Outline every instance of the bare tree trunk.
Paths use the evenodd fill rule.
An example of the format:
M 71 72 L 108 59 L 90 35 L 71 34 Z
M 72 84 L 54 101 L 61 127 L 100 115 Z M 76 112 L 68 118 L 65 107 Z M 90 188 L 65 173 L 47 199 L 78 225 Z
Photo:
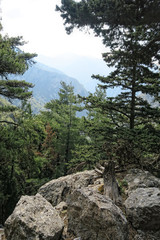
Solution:
M 103 174 L 104 184 L 104 195 L 110 198 L 115 202 L 113 203 L 120 203 L 121 199 L 118 187 L 118 184 L 115 177 L 115 163 L 113 161 L 109 161 L 107 165 L 106 163 Z

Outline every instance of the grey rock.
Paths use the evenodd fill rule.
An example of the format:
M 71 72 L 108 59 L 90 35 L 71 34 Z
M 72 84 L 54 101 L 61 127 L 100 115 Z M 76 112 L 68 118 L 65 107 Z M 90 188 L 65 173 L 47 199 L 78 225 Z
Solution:
M 136 236 L 135 234 L 134 240 L 160 240 L 160 231 L 156 232 L 145 232 L 138 230 Z
M 66 201 L 67 197 L 71 192 L 74 189 L 82 188 L 94 183 L 97 179 L 98 178 L 96 172 L 93 170 L 89 171 L 86 171 L 77 173 L 62 177 L 59 178 L 51 181 L 42 186 L 38 191 L 39 195 L 40 194 L 48 201 L 54 206 L 55 206 L 61 202 L 64 201 Z
M 65 202 L 60 202 L 56 207 L 55 205 L 55 209 L 59 212 L 66 210 L 67 210 L 67 203 Z
M 128 228 L 127 221 L 120 208 L 116 206 L 110 198 L 107 198 L 100 194 L 96 193 L 92 189 L 86 188 L 78 189 L 74 190 L 72 194 L 69 196 L 67 201 L 68 205 L 68 230 L 81 239 L 86 240 L 90 239 L 95 240 L 128 240 Z
M 62 221 L 57 212 L 52 206 L 51 204 L 44 199 L 41 195 L 37 194 L 36 196 L 22 196 L 18 203 L 17 203 L 16 207 L 14 211 L 5 222 L 5 232 L 7 240 L 59 240 L 62 234 L 63 228 L 64 226 Z
M 147 171 L 145 171 L 138 169 L 131 169 L 129 173 L 128 173 L 124 179 L 128 184 L 128 194 L 129 194 L 134 190 L 138 188 L 144 188 L 153 187 L 160 188 L 160 179 L 157 178 Z
M 0 225 L 0 240 L 6 240 L 4 232 L 4 229 L 2 225 Z
M 124 204 L 126 208 L 126 211 L 127 217 L 132 224 L 134 228 L 139 229 L 143 231 L 159 231 L 160 229 L 160 189 L 156 188 L 137 188 L 136 190 L 132 191 L 127 199 Z

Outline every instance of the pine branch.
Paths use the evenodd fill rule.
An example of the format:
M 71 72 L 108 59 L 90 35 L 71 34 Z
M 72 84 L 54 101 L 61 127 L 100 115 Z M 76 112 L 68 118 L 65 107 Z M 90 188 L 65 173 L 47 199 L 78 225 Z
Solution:
M 0 123 L 3 123 L 12 124 L 16 126 L 19 126 L 17 123 L 4 120 L 0 120 Z

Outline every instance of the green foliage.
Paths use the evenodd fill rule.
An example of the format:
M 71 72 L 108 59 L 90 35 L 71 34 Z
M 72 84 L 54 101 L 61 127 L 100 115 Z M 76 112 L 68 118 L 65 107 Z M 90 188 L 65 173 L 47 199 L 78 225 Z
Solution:
M 72 158 L 72 151 L 77 143 L 81 137 L 80 136 L 80 130 L 78 124 L 80 119 L 76 115 L 77 111 L 81 109 L 79 102 L 74 94 L 72 86 L 62 82 L 61 85 L 62 86 L 59 92 L 59 99 L 52 100 L 45 106 L 48 111 L 42 112 L 41 117 L 46 125 L 46 138 L 43 144 L 42 155 L 48 158 L 48 162 L 45 167 L 44 175 L 48 173 L 48 177 L 53 178 L 63 175 L 67 173 L 67 168 L 68 164 Z
M 127 189 L 128 185 L 127 181 L 123 179 L 122 181 L 118 180 L 118 184 L 120 192 L 120 194 L 125 194 L 125 189 Z
M 37 55 L 23 52 L 23 51 L 19 48 L 25 44 L 25 43 L 22 38 L 23 37 L 11 37 L 5 36 L 3 37 L 0 33 L 0 77 L 1 75 L 0 84 L 0 95 L 9 99 L 17 99 L 24 100 L 30 98 L 32 94 L 33 93 L 28 90 L 33 87 L 33 85 L 22 80 L 22 81 L 13 80 L 9 80 L 9 76 L 12 74 L 16 74 L 14 75 L 20 74 L 22 75 L 28 69 L 30 65 L 34 63 L 33 58 Z M 6 111 L 5 107 L 0 109 L 2 111 Z
M 29 179 L 34 179 L 38 182 L 37 178 L 39 173 L 40 166 L 36 163 L 35 158 L 35 154 L 38 148 L 41 144 L 45 135 L 44 128 L 41 122 L 31 116 L 26 107 L 25 108 L 26 112 L 21 112 L 17 113 L 16 119 L 17 125 L 9 124 L 0 126 L 0 154 L 1 158 L 0 165 L 0 191 L 1 193 L 0 198 L 0 202 L 1 216 L 0 221 L 4 222 L 6 218 L 12 211 L 19 198 L 23 194 L 29 194 L 34 192 L 40 185 L 40 179 L 38 184 L 34 186 L 33 182 L 29 184 Z
M 0 35 L 0 75 L 5 78 L 10 74 L 23 74 L 28 68 L 30 64 L 34 63 L 35 62 L 31 59 L 36 56 L 36 54 L 24 53 L 21 49 L 20 51 L 20 47 L 24 45 L 25 43 L 22 38 L 23 37 L 12 37 L 4 36 Z
M 33 92 L 28 92 L 28 89 L 32 87 L 33 87 L 33 85 L 24 81 L 8 80 L 9 81 L 4 80 L 0 80 L 0 95 L 1 95 L 10 99 L 15 99 L 15 98 L 23 100 L 23 99 L 27 99 L 31 97 L 32 93 Z
M 118 1 L 118 0 L 85 0 L 78 1 L 72 0 L 61 0 L 61 6 L 56 6 L 56 10 L 60 12 L 62 17 L 64 21 L 65 28 L 67 33 L 71 33 L 75 27 L 81 29 L 81 28 L 88 27 L 94 30 L 95 34 L 99 36 L 107 37 L 108 27 L 110 27 L 116 31 L 118 30 L 117 27 L 127 27 L 141 25 L 146 25 L 155 24 L 159 23 L 160 17 L 160 4 L 158 0 L 151 1 L 149 0 L 134 1 L 122 0 Z
M 120 165 L 125 165 L 133 161 L 138 165 L 145 165 L 145 159 L 150 153 L 153 156 L 158 153 L 159 131 L 159 126 L 160 110 L 158 105 L 152 104 L 155 102 L 159 103 L 159 99 L 160 77 L 159 73 L 160 55 L 160 32 L 159 1 L 123 1 L 105 0 L 107 1 L 93 0 L 89 0 L 76 2 L 72 0 L 68 1 L 65 0 L 61 2 L 61 6 L 57 8 L 63 18 L 67 33 L 71 33 L 74 28 L 81 28 L 88 27 L 93 30 L 96 36 L 102 37 L 104 44 L 109 51 L 103 54 L 104 60 L 109 67 L 113 67 L 114 70 L 106 77 L 98 75 L 92 77 L 101 81 L 99 85 L 102 89 L 119 88 L 120 92 L 117 96 L 112 98 L 108 97 L 101 99 L 95 95 L 91 95 L 84 100 L 88 108 L 94 109 L 95 113 L 88 122 L 92 127 L 92 132 L 101 137 L 105 135 L 102 140 L 106 154 L 108 159 L 113 158 L 117 160 Z M 144 96 L 148 95 L 152 98 L 152 103 L 146 100 Z M 96 115 L 98 112 L 101 120 L 99 121 Z M 106 122 L 104 122 L 102 115 L 106 116 Z M 101 142 L 99 138 L 97 142 Z
M 159 101 L 159 90 L 160 84 L 159 71 L 158 67 L 154 61 L 159 61 L 159 44 L 156 39 L 158 34 L 153 27 L 135 26 L 137 27 L 124 28 L 117 33 L 113 33 L 115 32 L 110 30 L 107 36 L 106 45 L 111 48 L 110 52 L 103 54 L 104 59 L 106 63 L 110 66 L 114 66 L 115 70 L 106 77 L 102 77 L 98 75 L 93 77 L 100 80 L 102 82 L 101 87 L 106 89 L 110 88 L 121 87 L 121 92 L 114 98 L 108 98 L 105 108 L 113 112 L 114 121 L 121 126 L 125 124 L 127 126 L 131 129 L 140 124 L 152 121 L 156 121 L 160 117 L 160 112 L 158 107 L 154 107 L 142 97 L 141 93 L 148 94 L 153 97 L 154 101 Z M 154 43 L 152 43 L 152 47 L 148 49 L 151 39 L 155 39 Z M 117 36 L 122 40 L 118 41 Z M 112 40 L 112 43 L 109 41 Z
M 85 170 L 89 170 L 93 169 L 97 162 L 99 162 L 100 156 L 100 151 L 99 153 L 95 150 L 100 150 L 96 148 L 95 149 L 95 145 L 91 143 L 89 144 L 86 143 L 85 145 L 83 144 L 84 145 L 77 144 L 72 152 L 73 156 L 69 163 L 68 164 L 69 173 L 74 172 Z
M 1 213 L 0 218 L 0 222 L 4 223 L 5 220 L 12 211 L 18 199 L 25 191 L 26 179 L 32 177 L 35 171 L 34 150 L 35 143 L 38 144 L 39 138 L 36 131 L 38 127 L 31 117 L 29 110 L 29 107 L 24 104 L 26 112 L 20 111 L 14 111 L 18 109 L 4 100 L 1 100 L 0 114 L 0 157 L 1 155 L 0 164 L 0 211 Z M 33 85 L 24 81 L 10 80 L 9 79 L 10 74 L 23 74 L 34 61 L 32 59 L 37 55 L 35 54 L 26 53 L 19 49 L 25 43 L 22 39 L 22 37 L 14 37 L 10 38 L 7 36 L 3 37 L 0 33 L 0 77 L 1 75 L 0 84 L 0 95 L 10 100 L 15 99 L 25 100 L 31 97 L 32 93 L 28 91 Z M 0 26 L 0 32 L 2 29 L 1 24 Z

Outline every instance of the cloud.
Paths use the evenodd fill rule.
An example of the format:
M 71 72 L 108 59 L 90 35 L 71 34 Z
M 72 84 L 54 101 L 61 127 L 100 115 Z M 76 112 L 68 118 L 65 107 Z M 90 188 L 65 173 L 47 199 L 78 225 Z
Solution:
M 8 0 L 2 0 L 2 22 L 4 30 L 7 33 L 11 36 L 17 36 L 19 35 L 24 37 L 24 40 L 28 41 L 28 44 L 24 47 L 25 51 L 34 52 L 44 55 L 49 56 L 54 56 L 66 53 L 71 53 L 90 56 L 94 56 L 101 57 L 101 53 L 104 52 L 104 48 L 99 38 L 95 38 L 92 34 L 88 35 L 76 30 L 71 35 L 67 35 L 63 25 L 63 21 L 60 16 L 58 12 L 55 12 L 55 8 L 56 4 L 60 4 L 60 0 Z

